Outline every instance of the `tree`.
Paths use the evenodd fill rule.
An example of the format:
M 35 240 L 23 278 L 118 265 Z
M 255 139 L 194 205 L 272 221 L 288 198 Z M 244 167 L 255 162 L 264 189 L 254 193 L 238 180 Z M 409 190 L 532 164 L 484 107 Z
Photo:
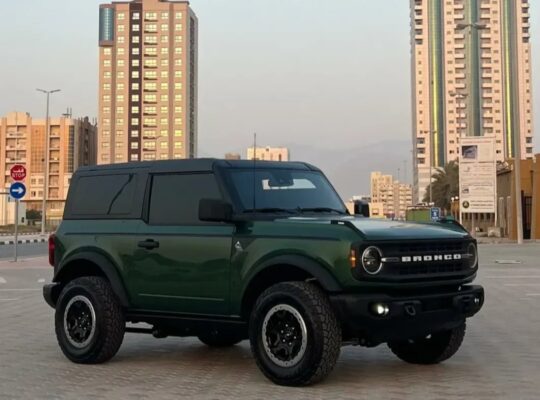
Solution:
M 442 168 L 438 168 L 432 176 L 432 183 L 427 186 L 425 195 L 423 201 L 428 203 L 430 200 L 430 186 L 432 186 L 432 200 L 434 204 L 449 213 L 451 209 L 451 197 L 459 196 L 459 167 L 457 162 L 451 161 Z

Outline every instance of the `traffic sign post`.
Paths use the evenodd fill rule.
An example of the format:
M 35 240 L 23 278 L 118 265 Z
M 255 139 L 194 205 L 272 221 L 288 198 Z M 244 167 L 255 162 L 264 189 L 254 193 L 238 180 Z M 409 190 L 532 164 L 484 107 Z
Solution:
M 12 198 L 15 199 L 15 208 L 14 241 L 14 261 L 17 262 L 18 256 L 18 234 L 19 212 L 19 201 L 25 196 L 26 192 L 26 186 L 21 182 L 15 181 L 17 182 L 12 183 L 9 190 L 9 193 Z M 26 170 L 23 166 L 19 166 L 22 168 L 16 176 L 20 179 L 24 179 L 26 176 Z M 11 174 L 13 178 L 14 173 L 15 165 L 11 170 Z
M 433 221 L 437 221 L 440 219 L 441 213 L 441 209 L 438 207 L 432 207 L 430 211 L 431 219 Z
M 27 172 L 26 168 L 23 165 L 17 164 L 12 167 L 11 166 L 10 172 L 11 178 L 15 181 L 22 181 L 26 178 Z

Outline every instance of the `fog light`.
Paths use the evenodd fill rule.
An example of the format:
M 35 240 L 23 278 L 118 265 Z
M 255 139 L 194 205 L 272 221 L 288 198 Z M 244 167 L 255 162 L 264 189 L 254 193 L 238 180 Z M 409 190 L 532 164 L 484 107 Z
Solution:
M 474 302 L 476 305 L 480 304 L 480 298 L 476 297 L 474 298 Z
M 372 312 L 376 315 L 379 316 L 384 316 L 388 315 L 389 311 L 389 306 L 383 303 L 374 303 L 371 307 Z

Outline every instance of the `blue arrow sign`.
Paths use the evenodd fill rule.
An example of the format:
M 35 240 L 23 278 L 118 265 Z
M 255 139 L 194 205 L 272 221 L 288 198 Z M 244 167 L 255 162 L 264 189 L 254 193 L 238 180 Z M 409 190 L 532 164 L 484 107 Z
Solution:
M 26 187 L 23 183 L 19 182 L 15 182 L 11 184 L 9 191 L 11 196 L 15 199 L 20 199 L 24 197 L 26 193 Z
M 431 217 L 432 221 L 436 221 L 440 219 L 441 212 L 440 208 L 436 207 L 432 207 L 431 210 Z

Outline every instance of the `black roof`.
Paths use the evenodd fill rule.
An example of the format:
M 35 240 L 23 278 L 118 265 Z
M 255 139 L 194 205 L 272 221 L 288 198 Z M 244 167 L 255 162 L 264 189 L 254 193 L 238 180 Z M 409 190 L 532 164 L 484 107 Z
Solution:
M 260 161 L 246 160 L 227 160 L 211 158 L 200 158 L 196 159 L 169 160 L 149 161 L 140 161 L 136 162 L 87 166 L 80 167 L 76 173 L 98 171 L 115 171 L 129 169 L 145 170 L 153 172 L 197 172 L 212 171 L 214 167 L 229 168 L 242 168 L 246 169 L 259 168 L 272 168 L 287 169 L 310 170 L 319 171 L 319 169 L 307 163 L 301 162 Z

